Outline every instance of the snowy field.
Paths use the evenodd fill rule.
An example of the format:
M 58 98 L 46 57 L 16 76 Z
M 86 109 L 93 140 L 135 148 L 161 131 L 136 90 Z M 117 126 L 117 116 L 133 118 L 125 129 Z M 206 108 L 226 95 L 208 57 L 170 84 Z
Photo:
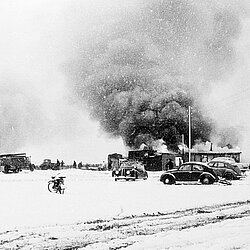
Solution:
M 74 249 L 118 249 L 118 245 L 128 249 L 233 249 L 232 244 L 236 243 L 237 249 L 250 249 L 249 233 L 250 229 L 250 177 L 249 172 L 243 180 L 233 181 L 231 186 L 221 184 L 207 185 L 163 185 L 159 180 L 160 172 L 149 172 L 149 180 L 140 180 L 133 182 L 115 182 L 110 172 L 103 172 L 72 169 L 60 171 L 65 177 L 66 190 L 64 195 L 50 193 L 47 189 L 47 183 L 51 176 L 59 172 L 49 170 L 45 171 L 38 170 L 33 172 L 26 171 L 16 174 L 7 174 L 0 173 L 1 204 L 0 209 L 0 249 L 72 249 L 68 247 L 78 244 Z M 79 233 L 85 231 L 86 236 L 90 231 L 85 225 L 95 226 L 99 222 L 99 230 L 103 226 L 103 222 L 113 223 L 109 228 L 109 235 L 104 236 L 105 230 L 98 236 L 106 239 L 112 235 L 117 235 L 104 244 L 103 241 L 87 244 L 79 243 L 84 235 Z M 121 242 L 125 236 L 120 237 L 121 229 L 114 228 L 114 224 L 119 225 L 119 223 L 131 224 L 126 234 L 131 236 L 127 243 Z M 40 236 L 46 230 L 46 237 L 32 243 L 27 235 L 34 235 L 34 231 Z M 172 226 L 166 227 L 169 221 L 165 222 L 159 226 L 160 220 L 170 220 Z M 138 233 L 139 225 L 149 231 L 142 233 Z M 53 243 L 48 243 L 53 231 L 54 239 Z M 210 212 L 197 213 L 199 208 Z M 177 213 L 181 213 L 177 220 L 173 221 Z M 26 233 L 26 244 L 22 239 Z M 120 239 L 119 243 L 114 241 L 116 237 Z M 13 233 L 22 235 L 20 239 Z M 67 242 L 62 242 L 67 234 Z M 93 239 L 93 235 L 88 235 L 89 239 Z M 138 217 L 138 222 L 131 221 Z M 151 225 L 146 225 L 151 219 Z M 223 204 L 229 204 L 223 208 Z M 189 214 L 185 214 L 189 211 L 193 212 Z M 181 226 L 186 230 L 180 230 Z M 143 223 L 141 218 L 146 219 Z M 237 206 L 236 202 L 242 205 Z M 213 221 L 216 217 L 219 220 Z M 80 229 L 80 225 L 85 227 Z M 133 233 L 129 233 L 132 229 Z

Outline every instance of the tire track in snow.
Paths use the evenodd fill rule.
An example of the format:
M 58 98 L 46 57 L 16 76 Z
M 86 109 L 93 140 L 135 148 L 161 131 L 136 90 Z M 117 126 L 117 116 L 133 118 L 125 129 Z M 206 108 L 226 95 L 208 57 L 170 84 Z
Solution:
M 172 230 L 183 230 L 194 227 L 198 227 L 231 219 L 243 218 L 250 215 L 250 201 L 236 202 L 202 207 L 164 213 L 159 212 L 151 214 L 133 215 L 119 218 L 115 218 L 108 220 L 98 220 L 66 225 L 59 225 L 30 228 L 18 229 L 11 231 L 0 232 L 0 249 L 59 249 L 71 250 L 76 249 L 83 249 L 91 247 L 91 249 L 107 249 L 114 250 L 127 247 L 138 241 L 138 237 L 155 234 Z

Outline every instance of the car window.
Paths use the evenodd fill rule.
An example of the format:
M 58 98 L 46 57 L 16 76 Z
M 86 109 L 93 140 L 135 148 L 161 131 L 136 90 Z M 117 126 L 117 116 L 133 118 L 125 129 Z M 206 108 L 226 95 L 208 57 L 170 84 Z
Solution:
M 199 165 L 193 165 L 193 170 L 198 171 L 203 171 L 204 170 L 203 166 Z
M 184 171 L 191 171 L 191 165 L 190 165 L 186 164 L 188 165 L 184 165 L 179 168 L 179 170 Z
M 217 165 L 220 163 L 216 162 L 212 162 L 214 163 L 210 162 L 212 163 L 208 164 L 210 167 L 216 168 L 220 167 Z
M 225 164 L 221 162 L 218 162 L 217 165 L 218 168 L 224 168 L 225 166 Z

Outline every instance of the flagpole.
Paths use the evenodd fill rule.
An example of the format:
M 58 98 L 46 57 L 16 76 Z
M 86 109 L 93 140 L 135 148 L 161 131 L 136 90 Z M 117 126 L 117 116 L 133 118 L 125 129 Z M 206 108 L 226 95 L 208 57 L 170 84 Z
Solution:
M 189 119 L 189 149 L 188 147 L 189 156 L 188 158 L 190 163 L 191 159 L 191 108 L 189 105 L 188 109 Z

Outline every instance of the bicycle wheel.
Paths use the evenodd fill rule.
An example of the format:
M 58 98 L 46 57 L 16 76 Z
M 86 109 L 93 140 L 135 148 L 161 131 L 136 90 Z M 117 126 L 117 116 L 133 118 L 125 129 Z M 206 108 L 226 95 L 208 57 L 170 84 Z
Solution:
M 52 187 L 54 187 L 54 183 L 51 181 L 49 181 L 48 184 L 48 190 L 53 193 L 56 193 L 56 189 L 54 188 Z

